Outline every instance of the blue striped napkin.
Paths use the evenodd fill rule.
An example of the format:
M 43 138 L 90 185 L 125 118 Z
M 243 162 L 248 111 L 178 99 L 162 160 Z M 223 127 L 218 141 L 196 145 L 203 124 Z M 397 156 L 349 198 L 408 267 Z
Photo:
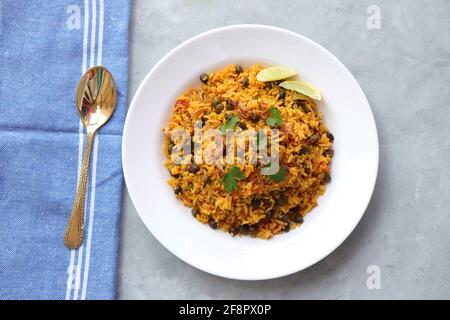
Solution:
M 126 110 L 128 48 L 128 31 L 130 2 L 126 0 L 32 0 L 0 1 L 0 249 L 0 299 L 111 299 L 115 297 L 122 184 L 121 151 L 121 136 Z M 84 134 L 75 105 L 75 88 L 83 72 L 94 64 L 104 64 L 114 76 L 119 92 L 117 108 L 113 117 L 100 131 L 94 144 L 86 210 L 85 240 L 81 249 L 71 251 L 65 248 L 63 242 L 64 232 L 71 209 L 83 152 Z

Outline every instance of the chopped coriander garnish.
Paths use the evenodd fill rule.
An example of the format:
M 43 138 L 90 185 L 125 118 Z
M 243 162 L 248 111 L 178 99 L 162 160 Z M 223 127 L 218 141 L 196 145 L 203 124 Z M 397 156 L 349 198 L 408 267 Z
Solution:
M 272 107 L 269 109 L 270 115 L 266 120 L 267 125 L 268 125 L 273 128 L 276 125 L 282 125 L 283 121 L 281 117 L 280 113 L 278 109 L 274 107 Z
M 285 167 L 281 167 L 278 172 L 272 175 L 268 175 L 268 179 L 275 182 L 280 182 L 285 180 L 287 172 L 287 170 Z M 270 167 L 270 166 L 271 165 L 267 166 Z
M 231 167 L 231 168 L 229 172 L 238 180 L 242 180 L 246 178 L 245 174 L 239 168 L 235 166 Z
M 224 184 L 225 192 L 230 193 L 238 189 L 237 181 L 235 180 L 242 180 L 246 178 L 245 174 L 239 168 L 235 166 L 232 166 L 228 172 L 229 173 L 226 173 L 222 179 L 222 180 Z
M 233 175 L 229 173 L 227 173 L 223 178 L 224 188 L 225 186 L 225 191 L 228 193 L 230 193 L 238 189 L 238 186 Z
M 226 121 L 227 122 L 219 127 L 219 131 L 220 131 L 222 135 L 224 135 L 226 134 L 226 130 L 231 129 L 233 129 L 239 121 L 240 119 L 238 115 L 235 115 L 230 118 L 230 119 Z

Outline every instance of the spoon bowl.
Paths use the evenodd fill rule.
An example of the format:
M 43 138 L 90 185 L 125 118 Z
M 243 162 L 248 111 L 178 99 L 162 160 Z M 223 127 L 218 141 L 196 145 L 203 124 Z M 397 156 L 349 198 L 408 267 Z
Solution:
M 81 120 L 88 130 L 97 130 L 107 122 L 111 117 L 115 109 L 117 94 L 116 87 L 111 73 L 104 66 L 96 66 L 89 69 L 81 78 L 76 91 L 76 103 L 80 116 Z

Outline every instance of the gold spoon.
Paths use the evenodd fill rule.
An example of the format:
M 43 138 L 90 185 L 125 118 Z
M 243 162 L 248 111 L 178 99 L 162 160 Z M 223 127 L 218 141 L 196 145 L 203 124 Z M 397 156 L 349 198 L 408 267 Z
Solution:
M 77 249 L 81 246 L 84 236 L 84 218 L 86 189 L 88 178 L 90 156 L 95 135 L 98 129 L 102 126 L 111 118 L 116 106 L 117 90 L 111 73 L 104 66 L 94 66 L 87 71 L 82 77 L 76 89 L 76 103 L 81 119 L 87 130 L 87 136 L 85 148 L 79 180 L 70 218 L 66 229 L 64 241 L 66 247 L 70 249 Z

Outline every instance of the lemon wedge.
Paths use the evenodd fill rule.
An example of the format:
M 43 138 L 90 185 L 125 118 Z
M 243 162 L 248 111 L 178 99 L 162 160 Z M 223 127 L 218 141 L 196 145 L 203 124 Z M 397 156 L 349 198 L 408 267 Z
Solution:
M 260 71 L 257 75 L 256 79 L 261 82 L 265 82 L 281 80 L 291 77 L 297 74 L 297 72 L 293 70 L 283 67 L 270 67 Z
M 318 89 L 311 84 L 308 83 L 303 81 L 285 81 L 279 84 L 279 86 L 283 88 L 288 90 L 292 90 L 302 94 L 316 100 L 321 100 L 321 95 Z

